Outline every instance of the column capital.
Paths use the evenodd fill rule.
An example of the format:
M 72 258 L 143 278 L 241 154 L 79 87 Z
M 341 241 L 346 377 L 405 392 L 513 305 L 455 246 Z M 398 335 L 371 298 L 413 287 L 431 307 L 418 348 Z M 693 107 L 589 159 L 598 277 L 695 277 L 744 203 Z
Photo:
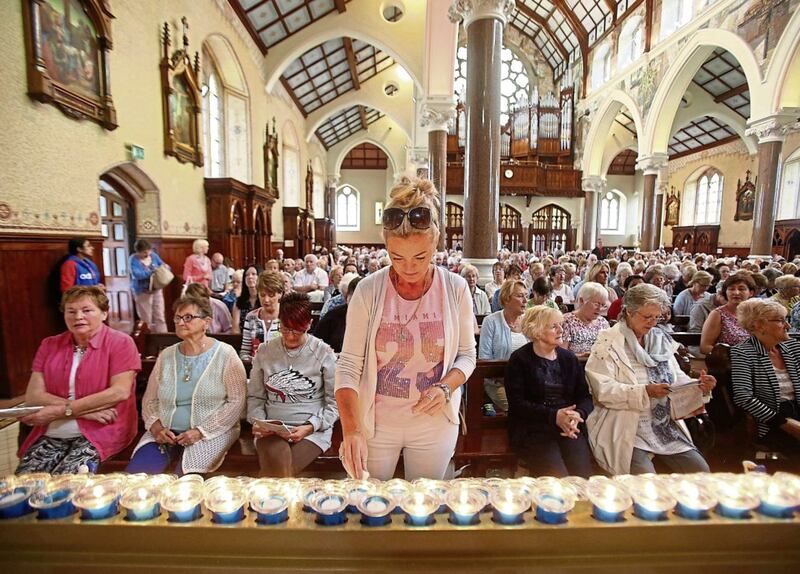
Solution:
M 449 20 L 454 23 L 461 22 L 466 30 L 472 22 L 480 19 L 495 18 L 501 21 L 504 27 L 508 22 L 512 14 L 516 8 L 515 0 L 454 0 L 449 9 L 448 14 Z
M 583 192 L 589 192 L 602 193 L 606 188 L 607 183 L 605 179 L 600 176 L 587 176 L 582 178 L 581 182 Z
M 746 136 L 755 136 L 760 144 L 774 142 L 783 142 L 787 135 L 794 132 L 800 131 L 800 108 L 784 108 L 775 114 L 754 120 L 749 121 L 748 126 L 745 132 Z
M 415 169 L 424 168 L 428 168 L 429 162 L 429 153 L 427 147 L 411 147 L 407 147 L 408 161 L 415 166 Z
M 448 131 L 450 125 L 456 116 L 455 100 L 451 97 L 446 97 L 442 98 L 429 98 L 424 101 L 421 107 L 420 116 L 420 126 L 430 131 Z
M 326 179 L 327 185 L 329 187 L 334 187 L 338 186 L 341 176 L 340 174 L 336 173 L 337 174 L 332 174 L 328 175 Z
M 645 175 L 659 175 L 662 169 L 666 167 L 668 163 L 668 155 L 665 153 L 654 153 L 648 156 L 638 156 L 635 169 L 643 171 Z

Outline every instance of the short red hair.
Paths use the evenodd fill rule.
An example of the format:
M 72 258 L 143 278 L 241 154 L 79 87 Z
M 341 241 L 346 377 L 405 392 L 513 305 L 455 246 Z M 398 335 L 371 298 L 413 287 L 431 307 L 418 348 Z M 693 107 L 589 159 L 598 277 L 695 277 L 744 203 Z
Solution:
M 290 292 L 283 296 L 280 302 L 279 315 L 279 320 L 281 324 L 292 330 L 299 331 L 304 331 L 308 329 L 312 320 L 311 307 L 310 299 L 307 294 L 296 292 Z

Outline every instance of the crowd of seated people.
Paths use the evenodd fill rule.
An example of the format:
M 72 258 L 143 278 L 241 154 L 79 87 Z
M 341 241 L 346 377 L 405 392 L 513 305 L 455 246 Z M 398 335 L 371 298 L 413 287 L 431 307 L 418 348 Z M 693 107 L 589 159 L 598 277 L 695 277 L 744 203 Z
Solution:
M 430 183 L 401 180 L 384 212 L 384 247 L 319 249 L 296 260 L 282 256 L 237 270 L 219 252 L 207 257 L 208 243 L 199 239 L 184 265 L 184 293 L 172 309 L 177 343 L 159 352 L 140 406 L 144 428 L 128 465 L 129 472 L 209 473 L 218 469 L 238 437 L 242 418 L 251 424 L 261 476 L 296 476 L 333 445 L 333 426 L 341 416 L 343 436 L 339 458 L 352 476 L 391 477 L 401 451 L 408 477 L 443 478 L 456 444 L 462 388 L 478 360 L 505 361 L 504 378 L 484 378 L 485 414 L 507 416 L 509 446 L 531 475 L 649 473 L 659 467 L 687 473 L 710 468 L 683 421 L 670 417 L 669 388 L 689 381 L 674 356 L 679 348 L 669 331 L 699 333 L 699 347 L 689 349 L 700 359 L 720 345 L 729 345 L 733 403 L 756 422 L 757 440 L 793 457 L 800 453 L 800 345 L 790 334 L 800 331 L 800 278 L 796 264 L 780 261 L 753 261 L 661 250 L 645 254 L 623 248 L 554 254 L 501 250 L 488 278 L 462 258 L 460 250 L 438 251 L 437 199 Z M 25 401 L 45 408 L 20 420 L 33 428 L 23 444 L 18 472 L 92 470 L 133 443 L 138 434 L 134 383 L 141 361 L 131 338 L 103 325 L 109 306 L 101 285 L 79 285 L 65 289 L 62 304 L 67 331 L 43 341 L 34 363 Z M 139 242 L 130 267 L 143 310 L 150 303 L 148 277 L 164 264 L 149 244 Z M 716 379 L 702 371 L 698 381 L 706 402 L 715 391 Z M 87 266 L 92 254 L 83 241 L 74 240 L 77 264 Z M 241 334 L 239 349 L 208 335 Z

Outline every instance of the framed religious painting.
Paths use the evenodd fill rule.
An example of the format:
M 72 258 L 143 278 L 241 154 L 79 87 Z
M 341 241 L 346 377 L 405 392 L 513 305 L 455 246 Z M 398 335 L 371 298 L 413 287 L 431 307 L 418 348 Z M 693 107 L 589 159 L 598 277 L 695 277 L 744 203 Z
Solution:
M 670 193 L 666 199 L 666 208 L 665 225 L 670 226 L 675 226 L 679 224 L 680 208 L 680 199 L 679 194 L 673 185 Z
M 736 212 L 734 218 L 737 221 L 743 220 L 745 221 L 753 219 L 756 187 L 754 182 L 750 181 L 751 171 L 747 169 L 745 182 L 737 180 L 736 205 Z
M 56 106 L 69 117 L 94 121 L 112 131 L 118 126 L 109 83 L 109 53 L 112 47 L 111 21 L 114 17 L 110 11 L 107 0 L 23 0 L 23 17 L 25 32 L 28 93 L 35 100 Z
M 188 24 L 185 16 L 181 21 L 183 29 L 183 45 L 170 54 L 171 41 L 169 23 L 164 23 L 162 36 L 163 50 L 161 65 L 162 81 L 162 107 L 164 119 L 164 135 L 165 155 L 173 156 L 183 163 L 192 163 L 198 167 L 203 165 L 201 121 L 202 99 L 199 78 L 199 55 L 196 51 L 193 59 L 189 53 Z

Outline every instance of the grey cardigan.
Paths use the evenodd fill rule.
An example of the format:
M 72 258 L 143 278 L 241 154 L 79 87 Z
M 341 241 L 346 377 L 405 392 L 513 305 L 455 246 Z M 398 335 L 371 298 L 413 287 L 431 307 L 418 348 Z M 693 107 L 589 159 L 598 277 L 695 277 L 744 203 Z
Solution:
M 389 267 L 370 275 L 360 282 L 348 306 L 346 331 L 343 346 L 336 365 L 335 389 L 351 388 L 358 393 L 361 423 L 366 437 L 373 438 L 375 430 L 375 397 L 377 385 L 377 357 L 375 342 L 389 282 Z M 465 279 L 445 269 L 436 266 L 435 271 L 443 283 L 445 298 L 442 302 L 445 338 L 444 353 L 444 374 L 455 368 L 460 370 L 468 379 L 475 367 L 476 357 L 471 295 Z M 458 424 L 461 390 L 457 388 L 444 412 L 451 423 Z

